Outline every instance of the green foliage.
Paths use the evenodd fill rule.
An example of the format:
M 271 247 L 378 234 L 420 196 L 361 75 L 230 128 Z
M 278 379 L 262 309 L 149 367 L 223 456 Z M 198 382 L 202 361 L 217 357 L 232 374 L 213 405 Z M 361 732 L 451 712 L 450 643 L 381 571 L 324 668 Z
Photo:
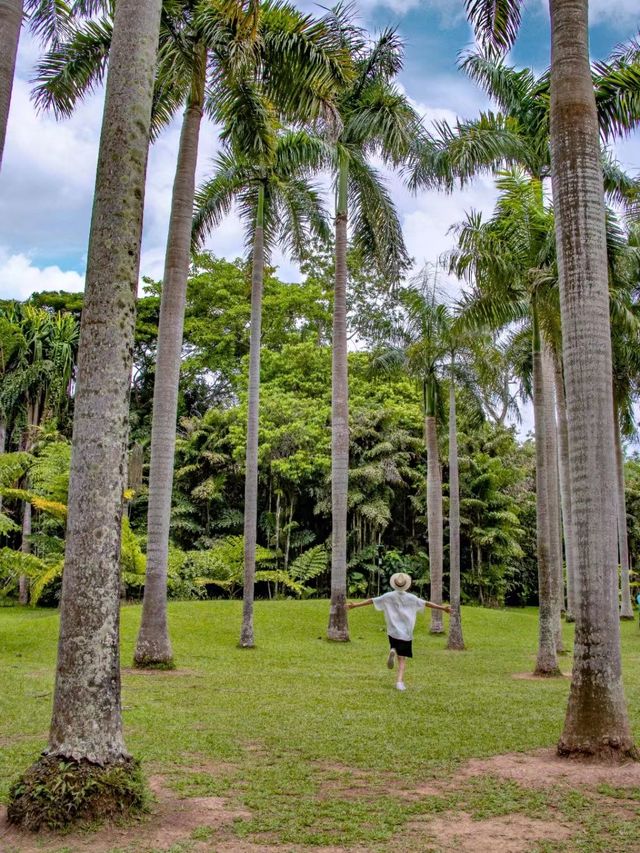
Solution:
M 143 777 L 138 762 L 130 758 L 116 764 L 101 766 L 86 761 L 78 762 L 68 759 L 44 755 L 11 787 L 9 792 L 8 821 L 26 830 L 37 831 L 41 829 L 60 830 L 77 821 L 105 820 L 137 813 L 145 809 L 148 797 Z

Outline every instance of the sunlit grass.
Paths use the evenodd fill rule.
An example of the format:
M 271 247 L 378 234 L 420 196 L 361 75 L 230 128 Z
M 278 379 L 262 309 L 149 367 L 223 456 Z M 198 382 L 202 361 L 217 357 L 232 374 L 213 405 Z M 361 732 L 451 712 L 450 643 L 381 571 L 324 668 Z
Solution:
M 127 745 L 148 773 L 161 771 L 181 796 L 230 796 L 252 812 L 253 818 L 237 824 L 238 835 L 276 833 L 281 843 L 385 843 L 410 816 L 460 807 L 460 799 L 436 798 L 408 806 L 395 791 L 450 771 L 467 758 L 554 745 L 561 731 L 570 680 L 514 681 L 512 674 L 533 670 L 537 631 L 535 610 L 494 611 L 468 607 L 463 613 L 466 653 L 445 651 L 445 638 L 429 635 L 427 619 L 418 624 L 404 694 L 393 690 L 394 675 L 385 668 L 387 642 L 381 615 L 368 608 L 350 613 L 351 643 L 335 644 L 324 641 L 328 607 L 324 601 L 257 602 L 255 650 L 237 648 L 241 606 L 239 602 L 172 602 L 169 613 L 178 673 L 123 674 L 123 705 Z M 50 716 L 58 623 L 56 612 L 1 608 L 0 613 L 0 663 L 2 674 L 0 697 L 0 798 L 5 798 L 10 779 L 34 760 L 44 746 Z M 490 797 L 479 788 L 466 790 L 464 805 L 479 815 L 519 809 L 533 813 L 545 809 L 545 799 L 505 784 Z M 633 725 L 640 727 L 640 632 L 636 623 L 622 623 L 626 691 Z M 122 666 L 130 667 L 141 608 L 127 605 L 122 611 Z M 368 793 L 345 800 L 333 794 L 358 777 L 361 773 Z M 572 626 L 565 626 L 565 644 L 571 649 Z M 571 657 L 562 657 L 561 668 L 570 671 Z

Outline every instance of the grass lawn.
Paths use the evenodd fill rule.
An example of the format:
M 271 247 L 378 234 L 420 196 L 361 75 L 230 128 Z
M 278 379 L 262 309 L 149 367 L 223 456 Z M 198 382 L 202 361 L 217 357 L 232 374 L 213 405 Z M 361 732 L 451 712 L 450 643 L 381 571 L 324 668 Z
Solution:
M 324 638 L 328 608 L 325 601 L 256 603 L 256 650 L 237 649 L 241 610 L 240 602 L 172 602 L 170 621 L 178 672 L 139 674 L 126 670 L 122 678 L 126 743 L 152 779 L 157 799 L 151 814 L 132 830 L 35 840 L 0 834 L 0 851 L 173 851 L 357 850 L 362 851 L 589 851 L 640 851 L 640 770 L 627 768 L 625 776 L 584 776 L 533 780 L 502 773 L 501 764 L 468 760 L 553 747 L 561 730 L 570 680 L 533 681 L 514 679 L 512 675 L 533 670 L 537 631 L 536 610 L 463 610 L 466 653 L 446 652 L 444 637 L 429 636 L 427 618 L 419 623 L 406 676 L 407 693 L 393 690 L 394 676 L 385 667 L 387 646 L 382 616 L 371 608 L 350 613 L 351 644 L 329 644 Z M 45 744 L 51 706 L 58 622 L 55 611 L 0 608 L 0 802 L 5 800 L 10 780 L 36 758 Z M 626 691 L 634 729 L 640 741 L 640 634 L 637 623 L 622 623 Z M 129 667 L 141 608 L 129 605 L 122 610 L 122 664 Z M 176 813 L 182 815 L 182 833 L 149 834 L 164 821 L 177 825 Z M 571 649 L 571 626 L 565 626 L 565 644 Z M 561 667 L 570 672 L 570 657 L 562 658 Z

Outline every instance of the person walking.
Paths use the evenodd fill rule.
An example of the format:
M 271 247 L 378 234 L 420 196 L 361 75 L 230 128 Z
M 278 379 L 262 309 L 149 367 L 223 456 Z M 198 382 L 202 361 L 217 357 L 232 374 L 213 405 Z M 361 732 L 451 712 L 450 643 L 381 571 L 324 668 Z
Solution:
M 450 613 L 450 607 L 446 605 L 439 605 L 408 593 L 412 580 L 408 574 L 400 572 L 393 575 L 390 579 L 391 591 L 380 596 L 357 602 L 347 602 L 348 610 L 371 605 L 384 613 L 390 648 L 387 663 L 388 669 L 393 669 L 397 658 L 398 666 L 397 671 L 396 690 L 405 691 L 404 675 L 407 658 L 412 658 L 412 642 L 417 614 L 428 608 Z

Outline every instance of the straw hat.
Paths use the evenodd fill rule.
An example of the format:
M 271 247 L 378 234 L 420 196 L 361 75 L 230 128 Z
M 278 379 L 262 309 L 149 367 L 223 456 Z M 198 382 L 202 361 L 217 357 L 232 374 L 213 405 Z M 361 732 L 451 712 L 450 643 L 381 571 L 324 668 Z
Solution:
M 410 588 L 412 580 L 408 574 L 401 572 L 392 575 L 390 579 L 390 584 L 393 589 L 400 591 L 405 591 Z

